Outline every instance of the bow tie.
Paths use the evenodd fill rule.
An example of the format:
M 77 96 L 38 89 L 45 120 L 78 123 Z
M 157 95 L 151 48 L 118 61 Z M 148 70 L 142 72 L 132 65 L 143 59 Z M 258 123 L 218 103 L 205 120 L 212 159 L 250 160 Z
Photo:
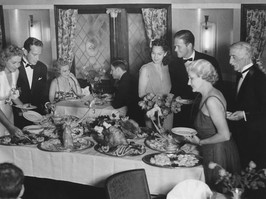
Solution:
M 186 63 L 188 61 L 193 61 L 193 59 L 191 58 L 187 59 L 183 59 L 183 63 Z
M 26 66 L 26 68 L 29 67 L 32 69 L 34 68 L 34 66 L 29 64 L 26 64 L 25 68 Z
M 248 68 L 241 72 L 238 72 L 237 75 L 239 78 L 242 78 L 244 73 L 248 72 L 251 68 L 252 66 Z

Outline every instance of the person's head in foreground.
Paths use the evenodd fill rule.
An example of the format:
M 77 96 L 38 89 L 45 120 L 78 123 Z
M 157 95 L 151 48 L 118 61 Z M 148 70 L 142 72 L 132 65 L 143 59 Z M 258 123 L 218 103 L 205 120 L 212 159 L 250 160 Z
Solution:
M 0 199 L 17 199 L 21 197 L 23 195 L 24 191 L 24 184 L 23 186 L 24 180 L 24 175 L 22 170 L 18 167 L 11 163 L 1 163 L 0 166 Z
M 192 88 L 193 92 L 204 92 L 206 86 L 211 86 L 215 84 L 218 80 L 218 74 L 214 67 L 211 63 L 206 60 L 202 59 L 201 59 L 194 61 L 190 64 L 189 64 L 187 69 L 189 78 L 188 85 L 190 85 Z

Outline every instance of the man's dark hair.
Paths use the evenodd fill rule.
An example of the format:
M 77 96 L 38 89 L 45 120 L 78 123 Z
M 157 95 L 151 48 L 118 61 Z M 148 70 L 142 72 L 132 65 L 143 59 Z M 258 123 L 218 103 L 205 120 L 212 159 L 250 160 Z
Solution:
M 181 30 L 177 32 L 176 32 L 174 36 L 174 38 L 182 39 L 183 40 L 185 44 L 187 44 L 191 43 L 194 48 L 195 38 L 192 32 L 188 30 Z
M 24 47 L 23 45 L 24 49 L 25 49 L 29 52 L 31 50 L 31 46 L 33 45 L 43 47 L 43 42 L 39 40 L 38 39 L 33 37 L 29 37 L 24 43 Z
M 114 59 L 111 64 L 114 68 L 120 67 L 122 70 L 127 71 L 128 69 L 128 64 L 126 60 L 121 59 L 117 58 L 118 59 Z
M 0 198 L 2 199 L 17 198 L 19 195 L 21 191 L 24 181 L 24 175 L 22 170 L 18 167 L 11 163 L 1 163 L 0 166 Z

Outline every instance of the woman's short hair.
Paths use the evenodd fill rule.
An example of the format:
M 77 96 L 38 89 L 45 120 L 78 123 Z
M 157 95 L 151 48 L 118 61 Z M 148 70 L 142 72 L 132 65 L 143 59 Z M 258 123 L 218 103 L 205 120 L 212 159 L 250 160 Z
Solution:
M 4 49 L 1 51 L 0 56 L 0 71 L 4 70 L 4 69 L 6 66 L 6 62 L 10 59 L 15 56 L 23 57 L 23 50 L 20 48 L 14 45 L 10 45 L 8 46 Z
M 15 165 L 11 163 L 1 163 L 0 166 L 0 198 L 17 198 L 19 195 L 22 189 L 24 182 L 24 176 L 23 172 L 20 168 Z
M 192 72 L 196 74 L 199 78 L 200 77 L 205 80 L 211 83 L 212 85 L 216 83 L 218 80 L 219 79 L 218 74 L 216 70 L 212 64 L 208 61 L 203 59 L 193 61 L 191 64 L 188 65 L 187 70 L 188 72 Z
M 56 77 L 60 76 L 60 71 L 62 67 L 68 65 L 69 67 L 69 63 L 68 61 L 61 58 L 60 58 L 54 62 L 54 65 L 53 70 L 54 68 L 53 72 L 54 72 Z
M 156 40 L 152 41 L 152 46 L 151 50 L 154 46 L 161 46 L 163 48 L 164 52 L 166 52 L 167 53 L 165 57 L 164 57 L 162 61 L 163 63 L 163 65 L 168 65 L 170 61 L 171 56 L 170 52 L 170 48 L 168 43 L 166 39 L 162 38 L 158 39 L 154 39 Z

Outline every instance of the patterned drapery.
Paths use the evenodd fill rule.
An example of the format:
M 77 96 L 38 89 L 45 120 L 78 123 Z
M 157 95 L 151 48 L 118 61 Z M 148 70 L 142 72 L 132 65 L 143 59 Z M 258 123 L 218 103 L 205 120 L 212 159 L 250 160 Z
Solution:
M 257 59 L 261 57 L 265 49 L 266 41 L 266 10 L 252 9 L 251 10 L 247 10 L 247 17 L 246 26 L 247 34 L 246 41 L 250 43 L 253 46 L 254 50 L 254 58 Z
M 69 9 L 67 10 L 59 9 L 58 24 L 58 58 L 61 58 L 68 61 L 71 67 L 74 58 L 74 54 L 73 50 L 75 46 L 75 33 L 77 18 L 78 10 L 76 9 Z
M 151 47 L 151 42 L 154 40 L 165 36 L 167 31 L 167 9 L 163 8 L 163 9 L 145 8 L 144 8 L 142 9 L 142 13 L 144 21 L 146 33 L 149 39 L 150 45 Z

